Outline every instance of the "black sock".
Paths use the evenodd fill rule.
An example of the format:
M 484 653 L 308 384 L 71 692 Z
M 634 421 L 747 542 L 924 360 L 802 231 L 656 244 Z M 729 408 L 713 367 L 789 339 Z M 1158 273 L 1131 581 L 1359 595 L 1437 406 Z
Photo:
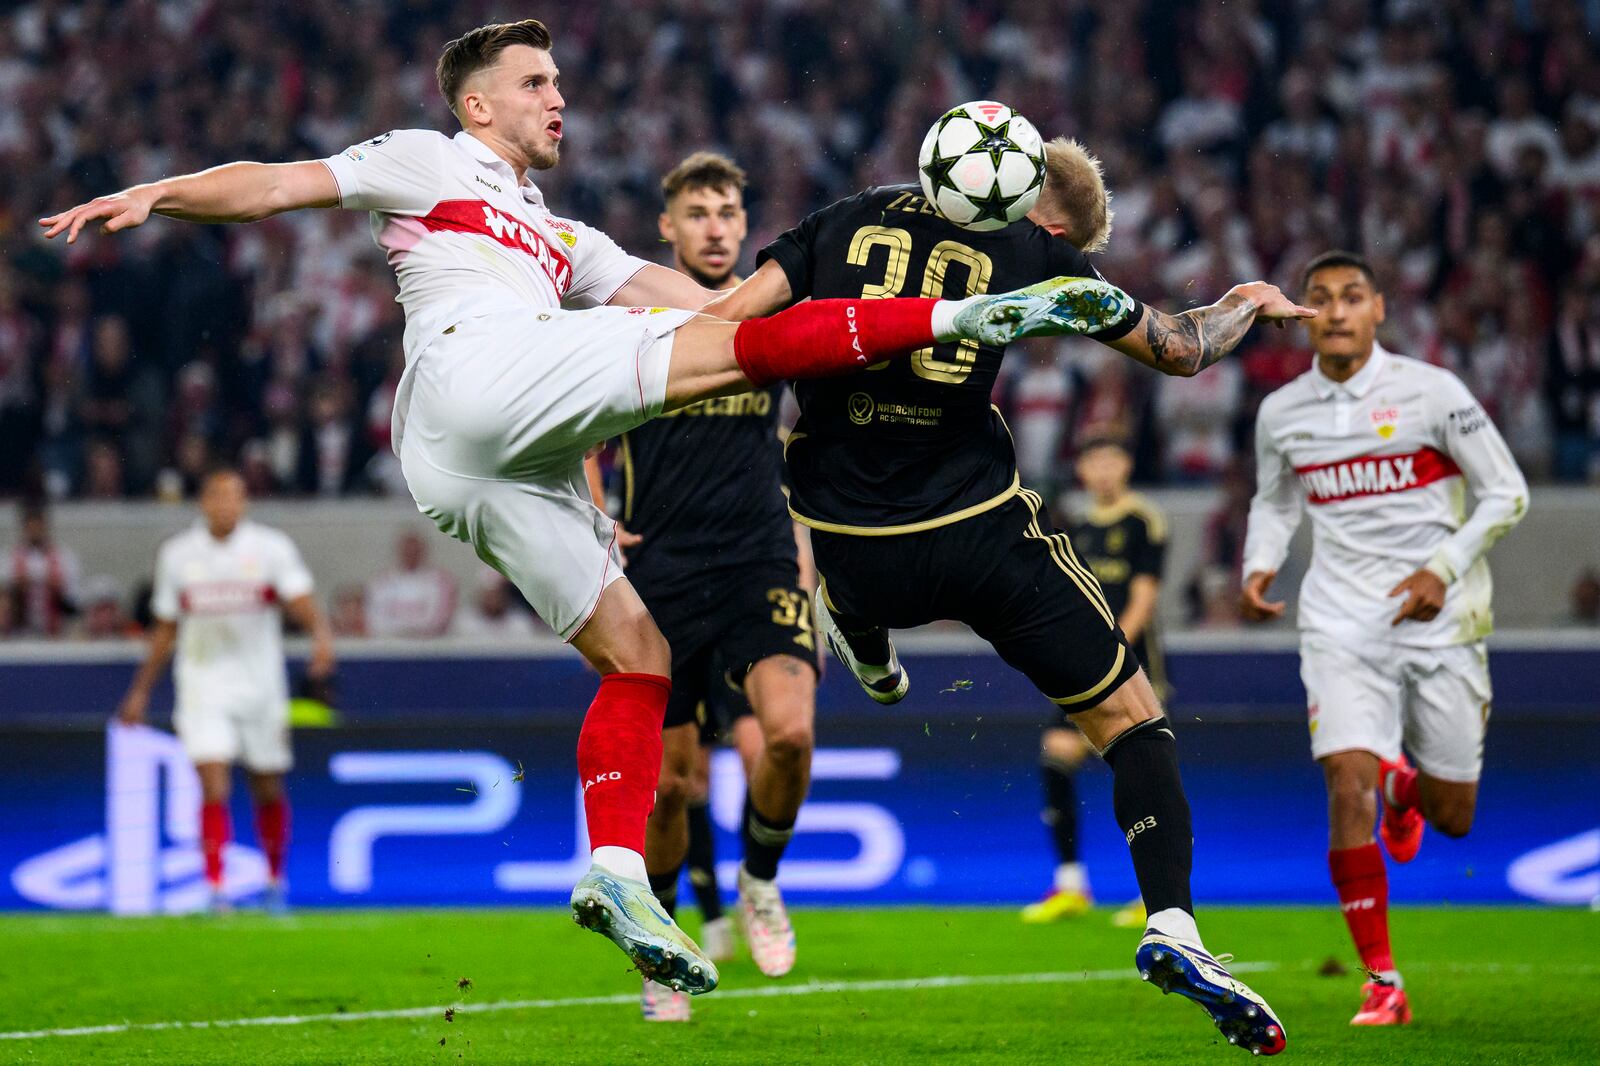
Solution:
M 1181 782 L 1174 738 L 1167 719 L 1163 716 L 1139 724 L 1114 739 L 1103 754 L 1114 772 L 1114 812 L 1127 840 L 1143 899 L 1150 914 L 1174 907 L 1193 914 L 1190 880 L 1192 868 L 1193 840 L 1190 810 Z
M 715 850 L 714 831 L 709 814 L 708 804 L 691 802 L 687 808 L 689 831 L 689 846 L 687 856 L 688 877 L 704 921 L 712 921 L 722 917 L 723 909 L 715 871 Z
M 749 874 L 757 879 L 771 880 L 776 877 L 778 863 L 793 834 L 793 822 L 778 823 L 757 812 L 747 792 L 741 833 L 744 852 L 743 864 Z
M 1050 828 L 1060 864 L 1075 863 L 1079 861 L 1077 834 L 1077 797 L 1074 773 L 1055 762 L 1047 761 L 1040 763 L 1045 805 L 1042 814 L 1043 819 Z
M 858 617 L 846 614 L 830 608 L 835 625 L 846 641 L 852 653 L 859 662 L 870 665 L 886 665 L 890 659 L 890 648 L 888 634 L 885 628 Z
M 678 884 L 681 866 L 667 873 L 649 875 L 648 879 L 652 891 L 667 914 L 675 919 L 676 915 Z

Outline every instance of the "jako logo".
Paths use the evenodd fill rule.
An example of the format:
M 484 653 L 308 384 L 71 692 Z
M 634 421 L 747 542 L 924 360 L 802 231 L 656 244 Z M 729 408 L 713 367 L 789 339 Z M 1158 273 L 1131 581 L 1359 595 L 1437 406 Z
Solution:
M 856 307 L 852 304 L 847 304 L 845 312 L 847 320 L 847 328 L 852 336 L 851 343 L 852 348 L 857 354 L 857 361 L 865 365 L 866 361 L 859 339 L 859 332 L 856 321 Z
M 585 793 L 595 784 L 606 781 L 620 781 L 623 775 L 617 771 L 598 774 L 594 778 L 584 781 L 582 786 Z

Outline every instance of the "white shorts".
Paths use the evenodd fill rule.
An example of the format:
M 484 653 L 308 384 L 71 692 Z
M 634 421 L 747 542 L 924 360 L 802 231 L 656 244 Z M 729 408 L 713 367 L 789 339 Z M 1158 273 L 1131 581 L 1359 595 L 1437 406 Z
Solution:
M 293 766 L 290 739 L 289 712 L 287 703 L 274 700 L 264 702 L 256 708 L 240 708 L 231 713 L 214 710 L 187 708 L 181 705 L 175 710 L 173 721 L 175 731 L 191 761 L 197 764 L 208 763 L 240 764 L 250 771 L 261 773 L 287 773 Z
M 1392 761 L 1405 749 L 1417 766 L 1431 777 L 1450 782 L 1477 782 L 1481 773 L 1484 742 L 1492 697 L 1485 645 L 1481 642 L 1432 648 L 1379 643 L 1358 646 L 1319 634 L 1304 633 L 1301 644 L 1301 675 L 1307 692 L 1312 753 L 1315 759 L 1346 750 L 1365 750 Z
M 406 480 L 417 506 L 446 532 L 473 545 L 479 556 L 514 583 L 550 628 L 569 641 L 592 614 L 605 587 L 622 575 L 614 522 L 593 504 L 582 467 L 583 454 L 591 447 L 638 426 L 660 413 L 664 405 L 673 331 L 695 315 L 690 311 L 611 307 L 577 311 L 548 310 L 502 311 L 462 321 L 421 351 L 410 370 L 410 394 L 400 455 Z

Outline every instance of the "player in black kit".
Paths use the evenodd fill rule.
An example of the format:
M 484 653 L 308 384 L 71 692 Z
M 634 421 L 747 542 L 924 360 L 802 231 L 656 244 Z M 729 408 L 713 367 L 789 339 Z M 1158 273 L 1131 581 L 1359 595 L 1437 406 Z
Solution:
M 695 886 L 708 922 L 722 921 L 710 850 L 710 822 L 695 780 L 703 781 L 702 720 L 724 723 L 751 711 L 762 729 L 748 777 L 738 901 L 746 938 L 758 966 L 767 976 L 782 976 L 794 965 L 795 937 L 774 878 L 809 784 L 818 660 L 810 597 L 799 581 L 796 531 L 782 497 L 782 455 L 778 429 L 782 385 L 692 403 L 630 431 L 620 439 L 621 521 L 628 577 L 671 645 L 673 686 L 664 721 L 664 755 L 656 802 L 647 827 L 646 863 L 652 889 L 670 913 L 675 907 L 678 879 L 689 851 L 691 815 L 701 821 Z M 730 288 L 747 221 L 741 199 L 745 173 L 726 157 L 699 151 L 663 178 L 662 236 L 674 247 L 676 266 L 708 288 Z M 645 981 L 642 1005 L 647 1020 L 689 1020 L 688 995 Z
M 809 527 L 821 582 L 816 607 L 820 632 L 873 698 L 892 703 L 908 686 L 885 631 L 943 619 L 963 620 L 1066 712 L 1114 770 L 1114 812 L 1127 840 L 1151 918 L 1135 959 L 1147 979 L 1199 1002 L 1232 1041 L 1270 1055 L 1283 1047 L 1282 1029 L 1263 1000 L 1222 968 L 1204 949 L 1195 924 L 1190 890 L 1191 824 L 1170 727 L 1100 588 L 1063 533 L 1052 528 L 1039 496 L 1020 485 L 1010 433 L 989 399 L 1004 351 L 964 341 L 936 346 L 832 380 L 797 383 L 801 417 L 787 445 L 791 514 Z M 815 213 L 763 249 L 756 274 L 711 307 L 724 317 L 751 318 L 807 297 L 928 295 L 958 298 L 1018 287 L 1059 275 L 1098 276 L 1083 250 L 1100 247 L 1109 231 L 1109 207 L 1097 162 L 1073 142 L 1059 140 L 1047 146 L 1047 186 L 1028 218 L 990 233 L 965 230 L 937 215 L 914 184 L 872 188 Z M 1238 285 L 1216 303 L 1172 316 L 1137 303 L 1119 324 L 1091 336 L 1164 373 L 1191 376 L 1233 350 L 1255 320 L 1311 317 L 1269 283 Z
M 1076 473 L 1090 500 L 1089 512 L 1069 530 L 1075 552 L 1094 575 L 1119 626 L 1160 698 L 1167 699 L 1168 689 L 1155 619 L 1166 541 L 1166 519 L 1154 504 L 1129 488 L 1133 462 L 1125 441 L 1113 435 L 1090 436 L 1079 446 Z M 1092 903 L 1092 891 L 1078 852 L 1076 770 L 1090 754 L 1089 745 L 1062 708 L 1041 737 L 1041 780 L 1044 800 L 1043 819 L 1049 827 L 1058 858 L 1050 893 L 1022 910 L 1022 920 L 1035 924 L 1083 915 Z M 1142 901 L 1136 900 L 1115 912 L 1114 925 L 1142 928 L 1146 915 Z

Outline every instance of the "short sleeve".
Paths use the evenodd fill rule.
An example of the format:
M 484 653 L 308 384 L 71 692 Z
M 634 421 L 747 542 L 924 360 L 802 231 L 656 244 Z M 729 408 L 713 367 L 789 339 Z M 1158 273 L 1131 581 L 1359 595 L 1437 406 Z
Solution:
M 1051 236 L 1050 241 L 1050 277 L 1091 277 L 1109 281 L 1095 266 L 1089 256 L 1066 240 Z M 1144 304 L 1131 294 L 1132 306 L 1127 316 L 1111 327 L 1088 335 L 1091 339 L 1104 343 L 1110 343 L 1130 333 L 1144 315 Z
M 1140 514 L 1139 527 L 1141 531 L 1136 549 L 1131 558 L 1131 572 L 1136 575 L 1148 575 L 1159 580 L 1162 575 L 1166 550 L 1166 531 L 1164 522 L 1158 514 Z
M 158 553 L 150 607 L 152 616 L 164 622 L 175 622 L 180 614 L 180 592 L 175 564 L 172 558 L 172 549 L 164 546 Z
M 280 535 L 278 543 L 272 580 L 274 589 L 280 603 L 287 603 L 311 592 L 314 584 L 312 576 L 293 542 L 286 536 Z
M 605 233 L 580 221 L 567 219 L 552 219 L 550 223 L 562 240 L 572 265 L 572 280 L 562 301 L 564 307 L 580 309 L 605 305 L 648 261 L 625 252 Z
M 807 216 L 795 227 L 779 235 L 757 254 L 757 267 L 769 259 L 776 262 L 784 272 L 789 283 L 793 301 L 797 302 L 811 296 L 813 287 L 817 236 L 828 217 L 839 212 L 847 211 L 861 202 L 866 194 L 862 193 L 839 201 Z
M 432 130 L 396 130 L 358 144 L 322 161 L 332 172 L 338 186 L 342 208 L 357 210 L 385 211 L 406 214 L 425 214 L 438 203 L 442 171 L 441 154 L 446 138 Z

